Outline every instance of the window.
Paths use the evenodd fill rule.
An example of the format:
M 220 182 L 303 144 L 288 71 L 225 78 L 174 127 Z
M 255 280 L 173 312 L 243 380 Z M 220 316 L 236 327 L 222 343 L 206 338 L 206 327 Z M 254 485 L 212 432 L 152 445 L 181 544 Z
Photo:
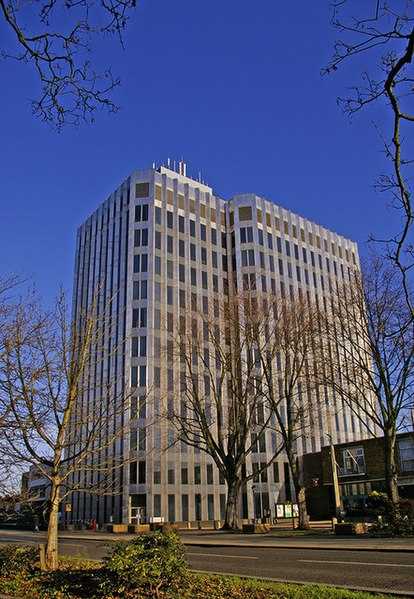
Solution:
M 154 517 L 160 517 L 161 515 L 161 495 L 159 494 L 154 494 L 154 509 L 153 511 Z
M 157 224 L 161 224 L 161 208 L 159 207 L 155 207 L 155 223 Z
M 207 484 L 213 484 L 213 466 L 212 464 L 208 464 L 207 467 Z
M 147 246 L 148 244 L 148 229 L 138 229 L 134 231 L 134 246 L 136 247 L 143 246 Z
M 180 215 L 179 216 L 179 232 L 184 233 L 185 231 L 185 224 L 184 217 Z
M 137 447 L 137 432 L 135 429 L 130 431 L 130 449 L 131 451 L 135 451 Z
M 360 474 L 365 472 L 365 468 L 364 451 L 362 447 L 352 447 L 341 450 L 343 467 L 339 469 L 339 474 L 343 476 L 350 475 Z
M 133 268 L 134 273 L 147 272 L 148 266 L 148 258 L 147 254 L 143 254 L 139 255 L 135 255 L 134 257 L 134 261 Z
M 145 451 L 146 449 L 146 429 L 144 428 L 139 428 L 138 431 L 138 450 L 141 451 Z
M 173 227 L 173 212 L 169 211 L 167 211 L 167 227 L 170 229 L 174 228 Z
M 200 231 L 201 239 L 202 241 L 206 241 L 206 225 L 204 224 L 200 224 Z
M 216 251 L 212 251 L 212 266 L 213 268 L 217 268 L 217 253 Z
M 173 252 L 173 237 L 170 235 L 168 235 L 167 238 L 167 252 L 172 254 Z
M 267 233 L 268 248 L 271 249 L 273 249 L 273 240 L 272 235 L 271 233 Z
M 185 282 L 185 266 L 182 264 L 180 264 L 179 267 L 179 278 L 180 282 Z
M 139 205 L 135 206 L 135 222 L 143 222 L 148 221 L 148 204 L 141 204 L 143 205 Z
M 160 283 L 156 282 L 155 281 L 154 288 L 154 297 L 155 301 L 161 301 L 161 287 Z
M 181 470 L 181 484 L 188 484 L 188 468 L 186 467 L 182 467 Z
M 196 286 L 197 284 L 197 272 L 195 268 L 191 268 L 191 285 Z
M 260 229 L 258 229 L 258 235 L 259 243 L 262 247 L 264 245 L 263 236 L 263 231 Z
M 207 251 L 205 247 L 201 247 L 201 260 L 202 264 L 206 265 L 207 263 Z
M 194 466 L 194 484 L 201 484 L 201 468 L 199 465 L 195 465 L 197 466 Z
M 139 326 L 139 327 L 144 328 L 147 326 L 147 308 L 143 308 L 139 309 L 137 308 L 132 310 L 132 327 L 135 328 Z
M 195 261 L 196 259 L 196 248 L 195 244 L 191 243 L 190 246 L 190 257 L 192 261 Z
M 159 256 L 155 256 L 155 274 L 157 275 L 161 275 L 161 259 Z
M 133 337 L 132 340 L 132 357 L 145 357 L 147 353 L 147 340 L 146 336 L 143 336 L 139 337 Z
M 175 471 L 173 468 L 169 468 L 168 471 L 168 484 L 175 484 Z
M 286 240 L 285 242 L 286 254 L 289 258 L 291 255 L 290 245 L 289 241 Z
M 280 237 L 277 237 L 276 239 L 277 245 L 277 249 L 280 254 L 282 251 L 282 241 Z
M 294 244 L 294 255 L 296 260 L 299 260 L 299 248 L 297 244 Z
M 133 299 L 136 300 L 143 299 L 147 299 L 147 282 L 148 281 L 145 280 L 141 281 L 134 281 L 133 284 Z
M 253 228 L 251 227 L 241 227 L 240 232 L 240 242 L 243 243 L 249 242 L 253 242 Z
M 191 220 L 189 221 L 190 225 L 190 236 L 195 237 L 195 221 Z
M 161 232 L 159 231 L 155 231 L 155 248 L 157 249 L 161 249 L 162 245 L 161 236 Z
M 278 483 L 279 481 L 279 467 L 277 462 L 273 462 L 273 478 L 275 483 Z
M 414 438 L 409 438 L 407 439 L 403 439 L 398 441 L 398 448 L 400 463 L 401 472 L 414 471 Z
M 184 240 L 179 239 L 179 256 L 181 257 L 185 257 L 185 245 Z
M 217 233 L 216 229 L 211 229 L 211 242 L 213 245 L 217 245 Z

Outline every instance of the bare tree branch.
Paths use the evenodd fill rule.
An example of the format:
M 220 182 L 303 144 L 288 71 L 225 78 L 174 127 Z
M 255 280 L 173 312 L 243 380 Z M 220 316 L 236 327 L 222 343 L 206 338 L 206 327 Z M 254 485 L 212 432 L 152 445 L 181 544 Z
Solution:
M 43 0 L 39 2 L 31 0 L 23 4 L 15 0 L 0 0 L 0 8 L 5 21 L 13 32 L 17 49 L 12 55 L 5 51 L 2 56 L 33 65 L 42 88 L 37 98 L 32 101 L 32 111 L 35 116 L 58 129 L 66 125 L 93 121 L 97 106 L 114 113 L 119 108 L 111 99 L 111 93 L 120 83 L 119 77 L 113 75 L 110 68 L 100 71 L 95 70 L 90 60 L 94 39 L 103 34 L 115 35 L 123 45 L 123 33 L 129 14 L 135 6 L 135 0 L 108 0 L 101 2 L 90 0 Z
M 414 263 L 411 229 L 413 222 L 413 210 L 411 194 L 411 183 L 412 177 L 407 169 L 414 159 L 407 154 L 407 126 L 414 123 L 414 115 L 412 111 L 412 102 L 414 86 L 413 60 L 414 48 L 414 4 L 412 0 L 393 2 L 382 0 L 374 0 L 370 3 L 356 3 L 352 0 L 338 0 L 333 3 L 333 26 L 340 32 L 341 38 L 336 41 L 334 48 L 334 56 L 322 73 L 326 74 L 334 72 L 348 59 L 366 53 L 373 57 L 376 62 L 377 77 L 365 70 L 362 74 L 362 84 L 351 87 L 349 97 L 339 99 L 350 118 L 368 105 L 384 100 L 386 109 L 390 112 L 392 120 L 389 134 L 381 134 L 386 156 L 391 161 L 392 169 L 391 174 L 381 173 L 375 186 L 377 190 L 391 195 L 391 204 L 398 212 L 402 226 L 385 239 L 370 239 L 381 243 L 384 247 L 385 256 L 394 263 L 401 273 L 406 301 L 414 319 L 414 311 L 409 288 L 409 273 Z M 354 17 L 351 13 L 345 14 L 345 9 L 355 9 L 358 15 L 367 8 L 371 8 L 372 16 L 367 18 Z

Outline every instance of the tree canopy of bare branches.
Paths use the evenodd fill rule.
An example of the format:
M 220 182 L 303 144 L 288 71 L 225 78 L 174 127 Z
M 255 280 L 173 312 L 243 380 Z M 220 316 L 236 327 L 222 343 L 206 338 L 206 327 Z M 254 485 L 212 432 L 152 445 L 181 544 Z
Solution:
M 58 556 L 58 514 L 60 501 L 73 491 L 104 492 L 114 493 L 114 488 L 106 488 L 111 479 L 106 474 L 118 466 L 113 445 L 129 424 L 123 421 L 124 397 L 109 396 L 111 387 L 108 381 L 95 381 L 94 370 L 101 361 L 110 359 L 111 353 L 106 351 L 102 341 L 110 332 L 113 321 L 108 307 L 99 312 L 98 294 L 92 301 L 86 313 L 80 316 L 75 324 L 70 321 L 65 295 L 61 294 L 52 311 L 43 311 L 35 294 L 21 300 L 14 308 L 2 336 L 0 395 L 3 403 L 8 408 L 7 427 L 3 430 L 7 446 L 1 449 L 10 459 L 35 466 L 41 475 L 50 482 L 50 503 L 46 547 L 46 565 L 48 569 L 56 569 Z M 95 400 L 87 402 L 79 400 L 85 395 Z M 103 476 L 91 476 L 98 471 Z M 114 430 L 114 421 L 120 424 Z
M 339 99 L 350 117 L 371 104 L 383 103 L 389 116 L 380 132 L 386 155 L 391 164 L 390 172 L 380 174 L 376 186 L 379 191 L 386 194 L 401 220 L 397 230 L 391 231 L 387 239 L 377 240 L 384 244 L 387 257 L 397 266 L 402 276 L 404 293 L 412 314 L 414 314 L 409 287 L 409 273 L 413 266 L 412 226 L 413 222 L 413 213 L 411 191 L 413 158 L 410 154 L 409 141 L 413 134 L 414 116 L 412 108 L 414 78 L 413 67 L 414 41 L 414 0 L 370 0 L 366 2 L 355 0 L 334 0 L 332 23 L 340 35 L 335 44 L 333 57 L 323 73 L 332 73 L 341 67 L 344 62 L 365 54 L 375 65 L 372 70 L 366 69 L 362 72 L 361 83 L 352 86 L 348 97 Z
M 96 108 L 101 107 L 113 113 L 118 108 L 111 98 L 111 93 L 120 83 L 119 77 L 113 75 L 110 68 L 100 71 L 95 68 L 91 59 L 94 39 L 99 36 L 108 35 L 116 37 L 122 45 L 123 32 L 132 9 L 136 7 L 136 0 L 110 0 L 103 2 L 96 2 L 92 0 L 48 0 L 21 2 L 17 0 L 0 0 L 0 6 L 4 21 L 10 29 L 14 43 L 11 48 L 3 51 L 5 57 L 13 58 L 30 65 L 35 69 L 40 86 L 39 94 L 32 102 L 32 111 L 35 116 L 59 129 L 68 124 L 78 124 L 82 121 L 93 121 Z
M 403 429 L 409 421 L 410 411 L 414 406 L 414 328 L 410 310 L 406 302 L 402 284 L 397 269 L 379 257 L 375 256 L 362 277 L 358 272 L 354 274 L 352 280 L 340 287 L 332 298 L 331 311 L 327 318 L 326 327 L 327 334 L 337 352 L 326 370 L 324 383 L 334 388 L 356 415 L 375 433 L 379 430 L 384 435 L 385 451 L 385 475 L 386 491 L 393 502 L 398 502 L 397 469 L 395 448 L 397 432 Z
M 239 528 L 239 498 L 242 485 L 253 478 L 270 465 L 277 454 L 267 463 L 254 471 L 248 471 L 248 461 L 269 424 L 269 412 L 265 407 L 261 389 L 261 380 L 259 364 L 255 358 L 255 340 L 250 321 L 250 293 L 234 296 L 230 304 L 227 299 L 217 299 L 215 314 L 207 315 L 194 310 L 188 319 L 184 318 L 173 335 L 176 354 L 181 362 L 184 375 L 182 387 L 183 392 L 180 405 L 169 405 L 168 417 L 175 425 L 178 439 L 210 455 L 227 484 L 227 498 L 224 528 Z
M 299 445 L 310 434 L 318 408 L 319 397 L 317 373 L 321 367 L 321 334 L 319 322 L 319 310 L 317 304 L 311 302 L 305 297 L 286 300 L 273 295 L 269 295 L 259 300 L 262 305 L 261 312 L 255 307 L 251 317 L 255 334 L 255 345 L 262 372 L 262 392 L 275 421 L 274 426 L 279 436 L 290 467 L 299 509 L 299 529 L 309 529 L 309 522 L 306 505 L 306 483 L 305 476 L 300 464 Z M 258 313 L 264 316 L 265 328 L 255 326 Z

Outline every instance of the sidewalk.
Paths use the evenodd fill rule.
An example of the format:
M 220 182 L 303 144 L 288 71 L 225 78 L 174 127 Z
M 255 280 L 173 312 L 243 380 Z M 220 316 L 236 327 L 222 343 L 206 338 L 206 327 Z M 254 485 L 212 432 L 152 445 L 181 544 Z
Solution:
M 384 538 L 375 538 L 360 535 L 354 536 L 338 536 L 331 533 L 313 534 L 306 536 L 290 531 L 271 530 L 269 534 L 247 534 L 216 530 L 180 530 L 179 535 L 185 545 L 212 546 L 240 546 L 286 548 L 347 550 L 414 552 L 414 537 L 394 539 Z M 77 532 L 60 532 L 59 537 L 83 540 L 99 540 L 104 541 L 133 539 L 136 535 L 130 534 L 115 534 L 103 532 L 81 531 Z

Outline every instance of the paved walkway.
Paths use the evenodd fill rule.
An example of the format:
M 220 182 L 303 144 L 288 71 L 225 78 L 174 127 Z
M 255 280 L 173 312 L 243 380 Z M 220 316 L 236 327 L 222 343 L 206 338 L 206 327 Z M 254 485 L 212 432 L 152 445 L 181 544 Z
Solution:
M 303 535 L 299 532 L 289 531 L 283 532 L 279 530 L 264 534 L 251 534 L 235 533 L 224 531 L 182 530 L 178 533 L 186 545 L 239 546 L 258 546 L 279 548 L 340 549 L 379 551 L 393 551 L 414 552 L 414 537 L 401 539 L 373 538 L 365 535 L 345 536 L 339 536 L 329 532 L 319 534 Z M 60 532 L 60 537 L 83 540 L 125 540 L 137 536 L 128 534 L 114 534 L 103 532 L 81 531 Z

